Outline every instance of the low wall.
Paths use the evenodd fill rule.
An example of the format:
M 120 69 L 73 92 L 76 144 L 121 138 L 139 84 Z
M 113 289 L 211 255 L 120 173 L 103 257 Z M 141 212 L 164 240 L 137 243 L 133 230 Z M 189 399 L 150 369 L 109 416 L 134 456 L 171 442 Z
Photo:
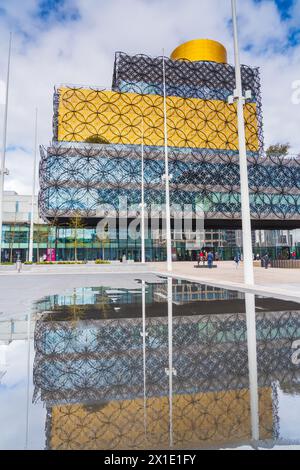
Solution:
M 295 260 L 291 259 L 289 260 L 273 260 L 271 261 L 272 267 L 277 268 L 299 269 L 300 269 L 300 260 Z

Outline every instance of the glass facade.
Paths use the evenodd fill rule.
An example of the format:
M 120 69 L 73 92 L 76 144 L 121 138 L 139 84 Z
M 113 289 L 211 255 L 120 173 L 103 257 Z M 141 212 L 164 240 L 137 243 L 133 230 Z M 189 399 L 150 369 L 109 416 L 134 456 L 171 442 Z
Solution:
M 75 261 L 75 237 L 76 243 L 77 259 L 81 261 L 90 261 L 98 259 L 107 260 L 121 260 L 124 254 L 128 260 L 140 261 L 141 251 L 141 245 L 140 240 L 133 240 L 129 237 L 118 238 L 114 240 L 104 239 L 99 241 L 95 227 L 87 227 L 77 230 L 77 235 L 73 228 L 59 227 L 54 227 L 46 225 L 35 225 L 34 238 L 34 261 L 42 261 L 50 247 L 55 250 L 56 261 Z M 29 243 L 29 225 L 3 224 L 3 242 L 2 261 L 7 263 L 15 262 L 18 257 L 23 261 L 28 261 Z M 263 255 L 267 249 L 271 258 L 275 259 L 280 257 L 289 258 L 293 248 L 297 253 L 297 258 L 300 258 L 300 245 L 292 247 L 289 240 L 278 231 L 263 231 L 263 240 L 260 240 L 262 234 L 258 231 L 253 233 L 253 253 Z M 241 232 L 234 230 L 205 230 L 205 239 L 203 248 L 207 250 L 211 249 L 219 254 L 220 260 L 233 260 L 237 250 L 241 251 Z M 172 255 L 174 260 L 181 261 L 189 261 L 196 260 L 197 250 L 194 249 L 193 243 L 186 240 L 172 239 Z M 164 240 L 154 240 L 148 239 L 145 244 L 146 261 L 164 261 L 166 257 L 166 245 Z

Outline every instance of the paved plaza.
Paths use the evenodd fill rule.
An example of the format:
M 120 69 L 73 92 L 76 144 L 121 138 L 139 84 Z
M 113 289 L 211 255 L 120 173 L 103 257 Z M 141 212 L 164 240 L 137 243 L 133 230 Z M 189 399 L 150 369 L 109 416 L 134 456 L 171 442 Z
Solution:
M 0 314 L 2 319 L 6 316 L 24 314 L 31 308 L 33 302 L 45 296 L 62 293 L 69 289 L 80 287 L 108 286 L 122 288 L 133 288 L 137 286 L 136 279 L 142 278 L 151 282 L 159 280 L 159 276 L 165 276 L 169 274 L 166 270 L 166 263 L 148 263 L 144 265 L 137 263 L 133 265 L 96 265 L 92 264 L 86 265 L 34 266 L 24 267 L 19 274 L 14 266 L 8 267 L 4 266 L 0 267 Z M 217 269 L 201 269 L 195 268 L 196 262 L 174 262 L 171 275 L 177 278 L 230 289 L 254 292 L 258 294 L 291 300 L 300 301 L 300 269 L 280 269 L 255 267 L 255 285 L 250 287 L 243 283 L 243 265 L 241 265 L 237 269 L 234 262 L 217 262 Z
M 233 261 L 217 262 L 217 269 L 211 269 L 195 268 L 197 262 L 173 262 L 173 269 L 172 274 L 176 276 L 181 276 L 187 279 L 204 283 L 223 286 L 229 288 L 231 287 L 239 290 L 253 290 L 264 293 L 263 292 L 282 297 L 286 296 L 291 297 L 297 297 L 300 301 L 300 269 L 287 269 L 254 267 L 255 286 L 250 289 L 244 283 L 243 263 L 241 263 L 237 269 Z M 166 263 L 151 263 L 151 270 L 166 274 Z

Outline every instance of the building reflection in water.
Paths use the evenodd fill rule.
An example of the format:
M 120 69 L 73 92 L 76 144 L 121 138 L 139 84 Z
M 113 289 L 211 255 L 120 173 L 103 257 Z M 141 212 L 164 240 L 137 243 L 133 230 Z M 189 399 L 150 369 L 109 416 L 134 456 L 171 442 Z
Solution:
M 74 290 L 72 303 L 67 299 L 45 299 L 43 307 L 47 304 L 49 310 L 42 313 L 35 327 L 34 400 L 42 399 L 47 408 L 46 433 L 46 449 L 131 449 L 154 448 L 205 448 L 231 446 L 264 441 L 270 443 L 275 442 L 279 432 L 277 383 L 290 387 L 298 381 L 298 370 L 291 361 L 291 343 L 300 336 L 300 305 L 277 300 L 256 298 L 256 316 L 254 295 L 237 293 L 195 284 L 176 282 L 170 278 L 159 284 L 146 284 L 143 280 L 136 291 L 94 289 L 93 300 L 89 305 L 79 303 Z

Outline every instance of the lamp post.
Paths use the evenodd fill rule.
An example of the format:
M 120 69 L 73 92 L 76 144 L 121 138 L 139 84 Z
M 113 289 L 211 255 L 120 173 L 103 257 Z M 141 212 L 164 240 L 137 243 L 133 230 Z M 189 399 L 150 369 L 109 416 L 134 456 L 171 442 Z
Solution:
M 167 119 L 166 96 L 166 91 L 165 68 L 165 62 L 164 49 L 163 52 L 163 99 L 164 121 L 164 143 L 165 165 L 165 174 L 162 176 L 165 181 L 165 206 L 166 228 L 166 234 L 167 256 L 167 270 L 172 272 L 172 258 L 171 235 L 170 208 L 170 197 L 169 184 L 170 178 L 168 166 L 168 140 Z
M 33 262 L 33 249 L 34 227 L 34 201 L 35 197 L 36 177 L 36 171 L 37 149 L 37 129 L 38 111 L 36 107 L 35 114 L 35 130 L 34 151 L 33 176 L 32 194 L 31 205 L 31 209 L 30 230 L 30 234 L 29 255 L 29 262 Z
M 4 187 L 4 176 L 8 174 L 8 172 L 5 167 L 6 147 L 7 130 L 8 110 L 9 83 L 10 75 L 10 63 L 11 53 L 12 33 L 10 33 L 9 44 L 8 57 L 7 72 L 6 89 L 5 102 L 4 119 L 3 140 L 1 157 L 0 174 L 0 264 L 2 259 L 2 236 L 3 214 L 3 209 Z
M 236 0 L 231 0 L 232 12 L 234 43 L 235 69 L 236 87 L 233 98 L 236 103 L 237 108 L 238 130 L 239 154 L 240 180 L 242 226 L 243 248 L 244 282 L 247 284 L 254 284 L 253 258 L 251 230 L 250 205 L 248 179 L 247 154 L 246 149 L 245 133 L 244 110 L 244 106 L 246 98 L 249 97 L 249 92 L 246 92 L 246 96 L 243 95 L 239 51 L 237 20 Z

